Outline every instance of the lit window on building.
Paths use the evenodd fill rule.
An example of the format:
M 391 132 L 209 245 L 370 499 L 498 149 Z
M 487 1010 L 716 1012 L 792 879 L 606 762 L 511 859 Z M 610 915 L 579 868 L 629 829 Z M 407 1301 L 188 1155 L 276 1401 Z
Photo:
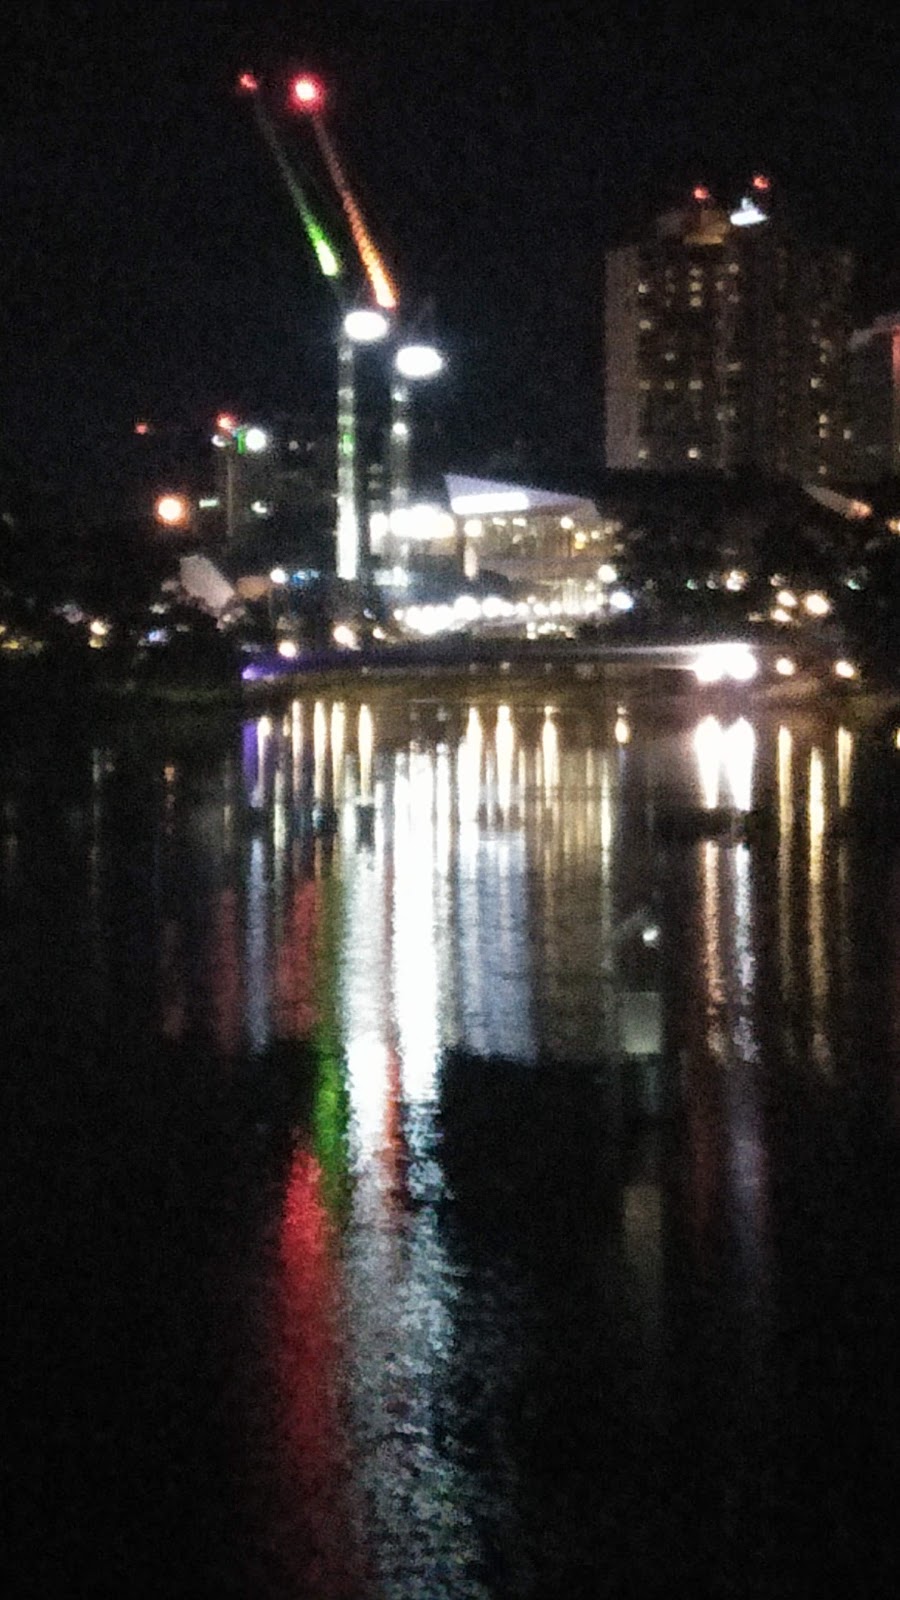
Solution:
M 693 460 L 697 460 L 701 458 L 702 451 L 697 446 L 692 446 L 688 448 L 687 453 L 688 459 Z
M 640 281 L 637 286 L 637 291 L 639 295 L 647 295 L 650 291 L 650 285 L 644 281 Z
M 738 275 L 740 272 L 740 265 L 736 262 L 729 262 L 727 271 L 732 275 Z
M 668 392 L 674 391 L 676 388 L 676 380 L 669 378 L 664 381 L 664 389 Z
M 824 411 L 823 411 L 818 414 L 817 420 L 819 424 L 826 424 L 830 422 L 830 414 Z
M 827 476 L 827 467 L 825 463 L 819 463 L 817 470 L 819 476 Z
M 653 326 L 652 320 L 647 318 L 641 318 L 639 321 L 639 329 L 644 332 L 650 331 Z
M 727 363 L 727 367 L 726 370 L 730 373 L 739 373 L 742 369 L 742 362 L 738 361 L 732 361 Z
M 670 363 L 676 361 L 676 353 L 670 350 L 665 352 L 664 357 L 665 361 Z
M 639 386 L 640 390 L 645 392 L 651 390 L 651 382 L 647 379 L 640 379 Z
M 691 308 L 696 309 L 702 308 L 703 303 L 703 299 L 702 295 L 691 295 L 689 303 Z
M 819 376 L 814 376 L 810 378 L 810 388 L 817 389 L 822 386 L 822 378 Z
M 693 378 L 689 380 L 689 389 L 693 391 L 700 391 L 704 388 L 703 380 L 699 378 Z
M 638 449 L 637 455 L 639 460 L 644 461 L 649 460 L 649 449 L 645 446 L 643 446 Z

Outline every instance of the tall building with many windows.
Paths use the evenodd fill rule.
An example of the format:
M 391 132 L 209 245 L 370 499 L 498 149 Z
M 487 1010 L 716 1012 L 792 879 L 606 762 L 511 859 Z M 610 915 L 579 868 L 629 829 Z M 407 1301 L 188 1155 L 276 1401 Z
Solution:
M 845 349 L 849 330 L 851 259 L 844 251 L 814 249 L 801 240 L 774 203 L 769 179 L 758 175 L 735 210 L 719 208 L 704 187 L 695 189 L 689 206 L 659 216 L 649 238 L 608 252 L 606 262 L 605 333 L 606 458 L 608 467 L 672 472 L 697 468 L 730 472 L 748 469 L 822 482 L 841 474 L 845 451 Z
M 900 475 L 900 313 L 880 317 L 867 328 L 854 331 L 849 340 L 848 359 L 848 476 L 868 483 L 888 475 Z

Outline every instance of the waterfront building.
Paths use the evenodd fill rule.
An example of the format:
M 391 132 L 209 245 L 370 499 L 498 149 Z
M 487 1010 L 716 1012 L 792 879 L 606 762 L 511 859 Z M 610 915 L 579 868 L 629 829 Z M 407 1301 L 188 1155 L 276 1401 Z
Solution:
M 803 240 L 774 199 L 770 179 L 757 174 L 734 210 L 717 205 L 706 187 L 696 187 L 688 204 L 659 216 L 648 236 L 607 253 L 605 309 L 605 397 L 606 459 L 609 468 L 662 472 L 750 470 L 822 482 L 841 475 L 846 430 L 845 363 L 852 261 L 846 251 L 813 247 Z

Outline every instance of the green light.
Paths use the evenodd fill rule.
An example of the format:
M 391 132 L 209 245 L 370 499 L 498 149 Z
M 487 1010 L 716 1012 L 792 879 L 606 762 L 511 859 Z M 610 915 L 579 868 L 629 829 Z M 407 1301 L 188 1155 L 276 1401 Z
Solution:
M 341 271 L 340 264 L 332 248 L 325 238 L 320 236 L 313 238 L 312 243 L 323 275 L 330 278 L 339 277 Z

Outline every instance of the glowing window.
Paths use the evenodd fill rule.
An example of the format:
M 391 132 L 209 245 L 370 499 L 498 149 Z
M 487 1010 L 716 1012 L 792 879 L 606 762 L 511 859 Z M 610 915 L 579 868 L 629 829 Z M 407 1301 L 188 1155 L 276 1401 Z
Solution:
M 699 447 L 693 446 L 688 449 L 687 453 L 688 459 L 695 460 L 700 459 L 702 453 Z
M 639 326 L 640 330 L 645 332 L 651 330 L 653 325 L 652 320 L 647 318 L 642 318 L 639 322 Z
M 703 380 L 698 378 L 694 378 L 689 381 L 689 389 L 693 391 L 700 391 L 704 388 Z

